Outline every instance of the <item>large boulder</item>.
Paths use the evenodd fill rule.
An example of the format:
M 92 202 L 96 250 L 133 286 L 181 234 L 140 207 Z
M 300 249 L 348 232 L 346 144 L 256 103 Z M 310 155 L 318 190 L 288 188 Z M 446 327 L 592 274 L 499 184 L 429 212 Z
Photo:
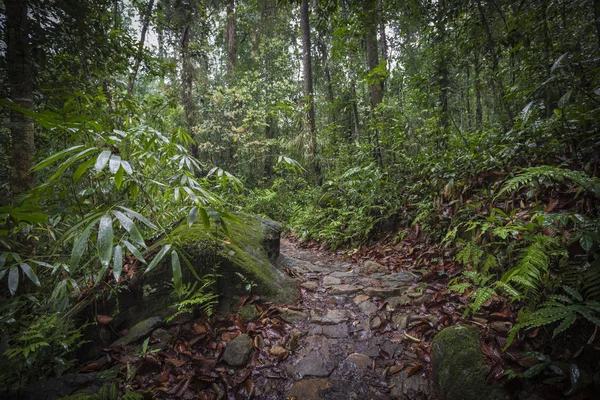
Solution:
M 444 329 L 437 334 L 432 343 L 432 367 L 434 388 L 440 400 L 479 400 L 483 399 L 494 400 L 506 400 L 510 398 L 501 385 L 497 383 L 487 384 L 486 379 L 488 368 L 484 361 L 484 356 L 481 350 L 479 339 L 479 334 L 476 328 L 464 325 L 455 325 Z
M 227 234 L 219 225 L 213 221 L 211 233 L 206 232 L 202 224 L 195 224 L 191 227 L 185 222 L 169 234 L 169 240 L 181 255 L 189 264 L 182 262 L 183 281 L 189 283 L 207 274 L 218 274 L 216 290 L 220 296 L 220 311 L 228 312 L 231 305 L 235 304 L 240 296 L 251 293 L 258 295 L 264 300 L 280 304 L 293 303 L 297 293 L 296 282 L 281 271 L 274 262 L 279 255 L 279 242 L 281 229 L 278 223 L 253 216 L 242 214 L 236 214 L 237 221 L 227 221 Z M 145 310 L 155 312 L 168 309 L 168 303 L 173 301 L 167 297 L 172 291 L 172 272 L 170 262 L 165 262 L 141 278 L 145 301 Z

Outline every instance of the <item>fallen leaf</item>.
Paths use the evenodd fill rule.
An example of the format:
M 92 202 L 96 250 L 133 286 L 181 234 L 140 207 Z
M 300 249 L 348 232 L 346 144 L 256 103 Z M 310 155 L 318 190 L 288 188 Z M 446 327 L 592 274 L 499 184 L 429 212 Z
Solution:
M 109 324 L 113 319 L 113 317 L 105 315 L 97 315 L 96 318 L 96 322 L 97 320 L 98 324 L 103 325 Z

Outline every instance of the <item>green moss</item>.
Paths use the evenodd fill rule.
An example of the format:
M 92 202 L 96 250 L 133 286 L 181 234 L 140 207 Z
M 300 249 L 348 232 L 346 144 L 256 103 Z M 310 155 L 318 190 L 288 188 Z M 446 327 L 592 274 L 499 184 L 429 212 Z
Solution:
M 242 214 L 238 214 L 239 222 L 227 222 L 228 236 L 219 227 L 217 235 L 212 235 L 205 231 L 202 225 L 196 224 L 190 227 L 185 223 L 175 229 L 169 237 L 170 242 L 187 258 L 198 275 L 211 273 L 218 264 L 217 273 L 222 276 L 218 281 L 219 290 L 227 297 L 245 294 L 245 282 L 236 273 L 240 274 L 248 281 L 256 286 L 252 289 L 266 300 L 281 303 L 293 302 L 295 295 L 295 282 L 286 276 L 271 263 L 263 246 L 266 233 L 259 218 Z
M 476 328 L 464 325 L 456 325 L 444 329 L 435 336 L 432 345 L 432 357 L 434 385 L 440 400 L 478 400 L 483 399 L 502 400 L 510 398 L 499 384 L 487 384 L 486 379 L 488 368 L 485 364 L 479 341 L 479 334 Z

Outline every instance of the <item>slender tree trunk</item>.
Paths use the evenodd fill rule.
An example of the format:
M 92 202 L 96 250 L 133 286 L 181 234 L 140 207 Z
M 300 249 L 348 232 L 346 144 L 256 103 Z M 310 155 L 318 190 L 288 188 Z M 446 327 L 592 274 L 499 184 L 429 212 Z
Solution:
M 366 23 L 365 38 L 365 42 L 367 55 L 368 71 L 372 74 L 379 65 L 377 34 L 378 20 L 378 14 L 377 10 L 378 6 L 377 0 L 366 0 L 363 4 L 365 15 L 367 19 Z M 373 112 L 382 101 L 383 97 L 383 90 L 382 77 L 376 76 L 371 76 L 370 91 L 370 101 Z M 383 168 L 383 163 L 377 129 L 373 129 L 373 144 L 375 161 Z
M 32 67 L 30 61 L 27 10 L 27 0 L 4 0 L 6 16 L 7 40 L 7 66 L 11 100 L 20 107 L 29 110 L 33 109 L 33 96 Z M 34 123 L 32 119 L 17 111 L 12 111 L 10 117 L 10 123 L 12 147 L 11 162 L 11 200 L 12 204 L 18 203 L 18 196 L 30 189 L 33 184 L 33 176 L 28 172 L 33 165 L 35 152 Z
M 321 185 L 322 180 L 320 166 L 317 157 L 317 138 L 315 116 L 313 81 L 312 73 L 311 50 L 311 44 L 308 0 L 302 0 L 300 11 L 300 15 L 302 34 L 303 64 L 304 86 L 304 94 L 305 98 L 308 103 L 307 118 L 309 129 L 309 134 L 308 153 L 316 180 L 318 185 Z
M 438 70 L 438 76 L 440 115 L 439 126 L 445 131 L 448 127 L 449 123 L 448 106 L 448 101 L 449 73 L 447 65 L 448 59 L 447 61 L 448 56 L 445 44 L 446 29 L 444 19 L 445 13 L 444 0 L 438 0 L 438 12 L 436 24 L 437 30 L 437 43 L 439 55 L 438 59 L 439 59 L 437 68 Z
M 480 72 L 481 65 L 480 65 L 478 53 L 475 52 L 474 78 L 474 86 L 476 98 L 476 127 L 477 131 L 480 131 L 482 127 L 482 118 L 483 114 L 482 109 L 481 95 Z
M 153 8 L 154 0 L 149 0 L 148 4 L 145 11 L 144 20 L 141 33 L 141 38 L 138 47 L 135 63 L 132 71 L 130 75 L 127 93 L 130 95 L 133 91 L 135 80 L 137 76 L 142 59 L 145 42 L 147 31 L 149 26 Z
M 228 73 L 230 74 L 234 72 L 236 64 L 237 58 L 236 26 L 235 4 L 235 0 L 227 0 L 227 29 L 226 33 L 227 43 L 228 67 Z
M 382 58 L 386 63 L 386 68 L 390 68 L 387 64 L 388 60 L 388 49 L 386 36 L 385 29 L 385 23 L 383 9 L 383 4 L 384 0 L 378 0 L 378 6 L 379 28 L 379 36 L 381 47 Z
M 323 38 L 324 33 L 320 31 L 318 41 L 318 46 L 321 56 L 324 72 L 326 87 L 326 94 L 329 105 L 328 122 L 333 124 L 336 120 L 336 114 L 334 108 L 334 94 L 332 81 L 331 77 L 330 62 L 329 56 L 325 42 Z
M 189 21 L 191 18 L 191 14 L 188 18 L 188 22 L 184 27 L 181 42 L 182 64 L 182 100 L 184 111 L 186 127 L 188 133 L 192 138 L 196 138 L 193 132 L 196 116 L 196 110 L 193 92 L 194 68 L 189 51 L 189 47 L 191 23 Z M 198 156 L 198 147 L 195 140 L 191 144 L 190 150 L 193 156 L 197 158 Z
M 489 50 L 492 63 L 492 75 L 491 84 L 494 95 L 496 101 L 500 103 L 500 107 L 504 114 L 501 119 L 502 124 L 506 130 L 510 122 L 513 118 L 510 108 L 504 99 L 505 99 L 505 92 L 499 76 L 499 61 L 496 49 L 496 45 L 492 33 L 492 29 L 486 17 L 485 12 L 481 3 L 481 0 L 477 0 L 477 4 L 480 15 L 481 22 L 485 32 L 488 44 L 488 50 Z

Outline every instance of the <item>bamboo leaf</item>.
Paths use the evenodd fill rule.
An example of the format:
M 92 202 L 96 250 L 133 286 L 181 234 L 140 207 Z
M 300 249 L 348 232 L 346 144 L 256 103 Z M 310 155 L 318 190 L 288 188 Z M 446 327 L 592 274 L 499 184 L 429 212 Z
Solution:
M 178 254 L 175 250 L 171 254 L 171 260 L 173 276 L 173 281 L 176 292 L 179 293 L 181 292 L 182 284 L 182 274 L 181 267 Z
M 23 271 L 28 278 L 37 286 L 41 286 L 40 282 L 36 274 L 30 266 L 26 263 L 21 263 L 20 266 Z
M 113 174 L 115 174 L 119 169 L 121 165 L 121 157 L 117 155 L 111 155 L 110 159 L 109 160 L 109 171 Z
M 83 145 L 77 145 L 61 151 L 43 160 L 32 168 L 31 171 L 37 171 L 49 165 L 73 152 L 74 152 L 86 146 Z
M 86 249 L 88 244 L 88 240 L 92 230 L 98 221 L 97 219 L 89 224 L 85 229 L 81 235 L 74 244 L 71 254 L 70 266 L 73 272 L 75 272 L 82 256 Z
M 210 232 L 210 219 L 206 210 L 204 207 L 199 207 L 198 211 L 203 225 L 206 232 Z
M 121 206 L 118 207 L 128 214 L 134 217 L 152 229 L 157 230 L 158 228 L 144 216 L 128 208 Z
M 123 254 L 122 247 L 118 245 L 114 247 L 113 260 L 113 275 L 115 279 L 115 280 L 118 284 L 122 271 L 123 267 Z
M 112 257 L 113 249 L 113 231 L 112 218 L 106 214 L 100 220 L 98 231 L 97 243 L 97 247 L 99 258 L 103 267 L 108 267 L 109 264 Z
M 147 273 L 157 266 L 160 261 L 161 261 L 171 248 L 171 244 L 167 244 L 161 249 L 148 266 L 144 273 Z
M 189 215 L 188 216 L 188 225 L 191 227 L 194 223 L 197 217 L 198 217 L 199 209 L 197 206 L 194 206 L 190 211 Z
M 122 242 L 132 254 L 135 257 L 141 262 L 145 264 L 146 264 L 146 261 L 143 256 L 141 252 L 131 243 L 125 240 L 122 240 Z
M 116 210 L 112 212 L 119 221 L 121 225 L 129 234 L 133 241 L 139 244 L 145 248 L 146 246 L 142 236 L 139 230 L 135 224 L 131 219 L 121 212 Z
M 101 152 L 96 161 L 94 168 L 97 172 L 101 172 L 104 169 L 108 162 L 111 155 L 111 151 L 107 150 L 106 150 L 102 152 Z
M 17 267 L 15 266 L 14 266 L 10 268 L 8 279 L 8 287 L 11 294 L 11 296 L 15 294 L 18 288 L 19 280 L 19 272 Z

